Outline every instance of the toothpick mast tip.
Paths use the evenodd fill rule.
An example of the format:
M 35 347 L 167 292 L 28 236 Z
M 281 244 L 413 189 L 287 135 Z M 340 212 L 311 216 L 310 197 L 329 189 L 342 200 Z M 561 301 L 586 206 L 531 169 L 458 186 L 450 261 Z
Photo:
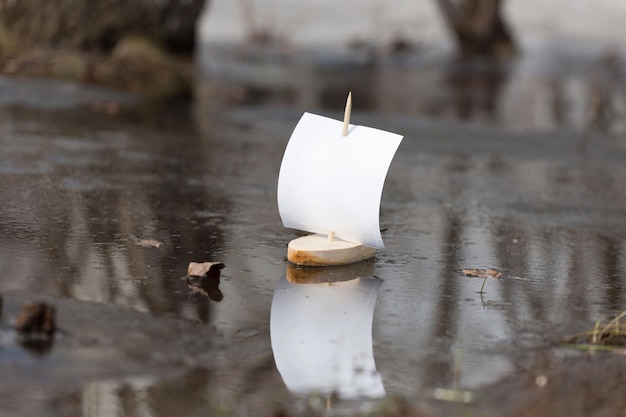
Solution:
M 343 137 L 347 136 L 350 120 L 352 104 L 352 96 L 351 92 L 349 92 L 346 103 L 344 116 L 344 120 L 342 134 Z

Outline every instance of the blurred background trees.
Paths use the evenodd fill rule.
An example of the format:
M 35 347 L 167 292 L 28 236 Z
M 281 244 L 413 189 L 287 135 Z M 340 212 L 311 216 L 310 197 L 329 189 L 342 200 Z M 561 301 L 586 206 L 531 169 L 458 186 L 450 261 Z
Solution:
M 58 0 L 51 2 L 36 0 L 0 0 L 0 68 L 3 72 L 33 76 L 74 79 L 157 96 L 188 96 L 191 90 L 193 71 L 186 63 L 190 61 L 195 50 L 197 22 L 206 0 Z
M 58 0 L 51 2 L 36 0 L 0 0 L 0 16 L 5 30 L 18 36 L 20 44 L 29 46 L 33 45 L 103 52 L 110 51 L 124 36 L 133 35 L 145 37 L 176 54 L 191 55 L 194 49 L 196 21 L 204 6 L 205 0 L 72 0 Z

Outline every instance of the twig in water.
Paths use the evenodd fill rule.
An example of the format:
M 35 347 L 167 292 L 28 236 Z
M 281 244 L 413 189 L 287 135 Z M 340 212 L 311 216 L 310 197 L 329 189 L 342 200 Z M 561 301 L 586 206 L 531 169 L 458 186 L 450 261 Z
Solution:
M 484 292 L 483 290 L 485 286 L 487 279 L 487 277 L 485 277 L 482 284 L 481 288 L 479 292 L 479 294 L 483 294 Z

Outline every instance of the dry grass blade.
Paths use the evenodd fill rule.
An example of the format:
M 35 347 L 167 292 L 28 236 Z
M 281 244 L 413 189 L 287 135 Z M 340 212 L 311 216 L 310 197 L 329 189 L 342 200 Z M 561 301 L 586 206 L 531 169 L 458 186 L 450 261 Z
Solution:
M 605 324 L 597 322 L 592 330 L 590 330 L 576 334 L 565 339 L 564 342 L 579 349 L 583 346 L 587 346 L 592 350 L 599 350 L 591 347 L 606 347 L 600 350 L 611 350 L 614 348 L 621 348 L 626 347 L 626 323 L 621 321 L 626 317 L 626 311 L 624 311 Z
M 618 331 L 620 330 L 620 320 L 625 317 L 626 317 L 626 310 L 625 310 L 614 318 L 602 329 L 601 333 L 606 333 L 604 332 L 610 331 L 610 328 L 613 327 Z

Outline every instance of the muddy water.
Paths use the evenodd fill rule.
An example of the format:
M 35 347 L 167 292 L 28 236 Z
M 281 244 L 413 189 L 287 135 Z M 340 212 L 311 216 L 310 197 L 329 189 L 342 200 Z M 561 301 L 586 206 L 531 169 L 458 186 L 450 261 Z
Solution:
M 310 89 L 290 85 L 269 91 L 233 82 L 201 86 L 196 104 L 144 105 L 127 96 L 81 87 L 26 81 L 3 81 L 3 106 L 0 112 L 0 293 L 4 298 L 0 331 L 0 412 L 10 415 L 158 416 L 163 415 L 271 415 L 278 410 L 371 410 L 384 395 L 402 395 L 420 402 L 435 388 L 474 389 L 533 367 L 537 352 L 550 358 L 576 354 L 553 346 L 561 338 L 626 309 L 626 142 L 617 124 L 595 124 L 572 109 L 586 107 L 593 90 L 586 78 L 570 73 L 572 97 L 565 113 L 554 106 L 554 95 L 528 94 L 523 106 L 512 92 L 521 91 L 528 78 L 509 76 L 504 91 L 489 99 L 492 75 L 449 89 L 447 66 L 426 69 L 421 77 L 399 65 L 373 72 L 372 68 L 312 71 Z M 275 203 L 278 169 L 290 132 L 304 110 L 340 117 L 343 88 L 337 80 L 375 80 L 376 90 L 355 106 L 352 122 L 388 129 L 406 136 L 388 174 L 380 216 L 386 248 L 373 262 L 314 274 L 290 269 L 284 260 L 288 241 L 301 234 L 282 228 Z M 44 299 L 57 307 L 60 330 L 52 346 L 34 351 L 17 344 L 11 325 L 24 299 Z M 204 283 L 210 298 L 190 288 L 184 277 L 190 261 L 218 261 L 226 264 L 220 278 Z M 420 98 L 394 89 L 393 79 L 429 80 L 429 74 L 438 74 Z M 504 272 L 501 280 L 484 280 L 462 276 L 458 268 L 491 268 Z M 541 105 L 554 111 L 538 125 L 525 111 L 518 119 L 508 102 L 530 111 Z M 141 246 L 140 239 L 158 239 L 163 247 Z M 50 106 L 49 94 L 68 98 Z

